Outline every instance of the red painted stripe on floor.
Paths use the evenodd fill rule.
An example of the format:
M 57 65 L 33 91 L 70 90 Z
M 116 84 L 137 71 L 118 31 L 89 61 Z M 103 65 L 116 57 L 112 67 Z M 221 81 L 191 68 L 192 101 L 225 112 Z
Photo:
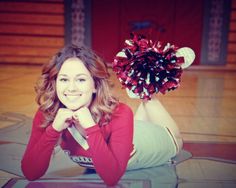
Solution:
M 193 157 L 212 157 L 219 158 L 227 160 L 232 160 L 236 161 L 236 144 L 226 143 L 227 144 L 215 143 L 184 143 L 184 149 L 192 153 Z

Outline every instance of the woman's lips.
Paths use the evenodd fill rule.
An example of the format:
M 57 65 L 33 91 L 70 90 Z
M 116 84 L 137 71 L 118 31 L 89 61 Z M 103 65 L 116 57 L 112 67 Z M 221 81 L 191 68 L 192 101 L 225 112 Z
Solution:
M 72 101 L 77 99 L 83 95 L 81 94 L 75 94 L 77 95 L 71 94 L 73 95 L 69 94 L 65 94 L 65 95 L 68 99 Z

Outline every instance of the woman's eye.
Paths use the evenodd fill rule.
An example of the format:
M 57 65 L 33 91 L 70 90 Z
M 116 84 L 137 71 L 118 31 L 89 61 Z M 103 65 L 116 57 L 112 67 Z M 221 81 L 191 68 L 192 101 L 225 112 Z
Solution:
M 79 82 L 85 82 L 87 80 L 83 78 L 80 78 L 76 80 Z
M 63 82 L 67 82 L 69 80 L 66 78 L 60 78 L 59 81 Z

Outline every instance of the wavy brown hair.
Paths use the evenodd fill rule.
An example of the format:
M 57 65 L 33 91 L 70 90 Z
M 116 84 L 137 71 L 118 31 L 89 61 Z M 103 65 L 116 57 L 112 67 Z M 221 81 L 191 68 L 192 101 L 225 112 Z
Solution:
M 106 63 L 99 57 L 90 49 L 85 47 L 79 47 L 74 45 L 70 45 L 65 47 L 53 56 L 51 60 L 43 66 L 41 75 L 35 86 L 35 90 L 37 94 L 36 100 L 39 105 L 40 110 L 44 113 L 45 119 L 43 123 L 42 127 L 45 127 L 52 123 L 59 108 L 64 107 L 58 98 L 56 92 L 56 80 L 60 69 L 62 65 L 68 58 L 75 57 L 79 58 L 84 64 L 89 71 L 93 79 L 94 79 L 95 87 L 97 91 L 89 107 L 92 115 L 94 119 L 98 124 L 101 119 L 103 120 L 101 125 L 106 124 L 111 120 L 111 116 L 113 111 L 118 104 L 118 100 L 112 96 L 110 91 L 109 84 L 108 80 L 110 75 L 109 74 Z

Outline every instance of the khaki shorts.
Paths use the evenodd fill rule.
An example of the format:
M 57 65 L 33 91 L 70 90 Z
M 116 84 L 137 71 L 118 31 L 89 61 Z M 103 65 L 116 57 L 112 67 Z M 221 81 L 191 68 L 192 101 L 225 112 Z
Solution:
M 137 120 L 135 120 L 134 125 L 134 136 L 133 140 L 134 148 L 134 152 L 135 152 L 130 159 L 128 163 L 127 170 L 129 170 L 159 166 L 167 163 L 177 154 L 177 150 L 176 145 L 171 135 L 167 129 L 167 128 L 153 124 L 148 122 Z

